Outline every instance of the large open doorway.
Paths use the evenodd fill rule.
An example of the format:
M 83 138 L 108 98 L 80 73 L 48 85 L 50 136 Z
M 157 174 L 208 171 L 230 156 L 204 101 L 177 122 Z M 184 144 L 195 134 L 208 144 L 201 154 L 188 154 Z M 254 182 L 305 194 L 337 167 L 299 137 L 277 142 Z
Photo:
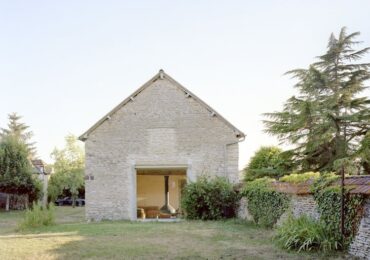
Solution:
M 186 168 L 160 169 L 139 169 L 136 170 L 137 174 L 137 219 L 167 219 L 180 217 L 181 213 L 181 198 L 182 190 L 186 183 Z

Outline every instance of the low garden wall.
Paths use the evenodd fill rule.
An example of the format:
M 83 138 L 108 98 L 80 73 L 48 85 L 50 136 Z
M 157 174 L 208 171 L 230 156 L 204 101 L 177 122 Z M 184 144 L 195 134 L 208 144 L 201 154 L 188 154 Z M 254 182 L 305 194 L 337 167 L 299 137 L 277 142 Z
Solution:
M 304 214 L 309 216 L 315 219 L 319 219 L 320 215 L 317 209 L 317 206 L 312 195 L 291 195 L 290 199 L 290 206 L 288 210 L 282 215 L 278 221 L 278 225 L 284 221 L 288 216 L 291 213 L 294 217 L 298 217 Z M 238 218 L 253 221 L 253 216 L 249 213 L 248 208 L 248 201 L 244 196 L 240 201 L 239 207 L 237 213 Z
M 364 206 L 364 214 L 359 227 L 358 232 L 356 236 L 352 242 L 349 248 L 349 253 L 352 255 L 366 259 L 370 259 L 370 198 L 368 198 Z
M 345 183 L 353 189 L 351 193 L 358 194 L 362 194 L 366 196 L 363 208 L 363 213 L 357 233 L 349 247 L 349 253 L 354 256 L 364 259 L 370 260 L 370 182 L 370 175 L 364 182 L 364 178 L 348 178 Z M 281 216 L 275 225 L 280 225 L 289 215 L 293 215 L 294 217 L 298 217 L 302 215 L 307 215 L 315 219 L 319 219 L 320 215 L 317 204 L 309 188 L 311 183 L 299 184 L 293 184 L 277 182 L 272 185 L 275 190 L 289 195 L 290 201 L 290 206 Z M 237 212 L 237 216 L 242 219 L 249 220 L 253 220 L 253 216 L 248 212 L 248 201 L 244 196 L 240 202 L 239 208 Z

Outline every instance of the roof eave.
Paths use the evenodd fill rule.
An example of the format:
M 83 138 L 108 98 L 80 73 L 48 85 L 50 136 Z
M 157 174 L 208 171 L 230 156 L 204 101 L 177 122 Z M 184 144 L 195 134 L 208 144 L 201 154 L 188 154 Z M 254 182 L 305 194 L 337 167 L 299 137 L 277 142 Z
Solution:
M 77 138 L 81 141 L 86 141 L 90 133 L 92 132 L 106 120 L 111 116 L 123 106 L 130 101 L 131 101 L 131 97 L 135 97 L 137 95 L 143 90 L 150 84 L 154 82 L 159 78 L 160 78 L 163 72 L 161 69 L 157 74 L 148 81 L 138 89 L 130 95 L 124 100 L 116 106 L 109 112 L 98 121 L 91 127 L 81 135 Z

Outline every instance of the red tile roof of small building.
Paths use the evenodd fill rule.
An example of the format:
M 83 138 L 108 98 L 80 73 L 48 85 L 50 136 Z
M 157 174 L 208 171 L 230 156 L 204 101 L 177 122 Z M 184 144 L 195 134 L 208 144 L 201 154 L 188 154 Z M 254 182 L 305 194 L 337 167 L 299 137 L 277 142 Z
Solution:
M 350 189 L 350 193 L 355 194 L 361 194 L 370 195 L 370 175 L 364 175 L 360 176 L 349 176 L 345 178 L 344 185 Z M 310 180 L 299 184 L 292 184 L 290 183 L 277 181 L 272 183 L 274 189 L 280 192 L 291 194 L 302 195 L 306 195 L 312 193 L 311 189 L 310 187 L 314 180 Z M 340 185 L 341 180 L 339 179 L 332 184 L 334 185 Z

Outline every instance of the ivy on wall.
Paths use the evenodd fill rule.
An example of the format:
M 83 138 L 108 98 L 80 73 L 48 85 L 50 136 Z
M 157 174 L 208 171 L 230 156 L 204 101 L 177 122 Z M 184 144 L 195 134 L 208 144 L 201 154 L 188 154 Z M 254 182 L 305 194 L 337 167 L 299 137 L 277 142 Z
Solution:
M 312 190 L 314 198 L 317 204 L 320 215 L 320 219 L 325 226 L 328 233 L 340 244 L 342 248 L 347 248 L 357 231 L 362 214 L 364 200 L 364 196 L 360 194 L 350 194 L 350 187 L 346 187 L 344 195 L 345 200 L 344 215 L 345 215 L 344 232 L 345 238 L 342 244 L 341 235 L 341 188 L 337 185 L 333 185 L 333 182 L 340 177 L 333 174 L 327 174 L 320 177 L 312 186 Z
M 262 226 L 268 227 L 272 227 L 289 206 L 289 197 L 285 194 L 276 191 L 271 188 L 270 183 L 274 180 L 264 177 L 247 183 L 242 193 L 242 195 L 246 197 L 248 201 L 248 210 L 253 217 L 254 222 Z

